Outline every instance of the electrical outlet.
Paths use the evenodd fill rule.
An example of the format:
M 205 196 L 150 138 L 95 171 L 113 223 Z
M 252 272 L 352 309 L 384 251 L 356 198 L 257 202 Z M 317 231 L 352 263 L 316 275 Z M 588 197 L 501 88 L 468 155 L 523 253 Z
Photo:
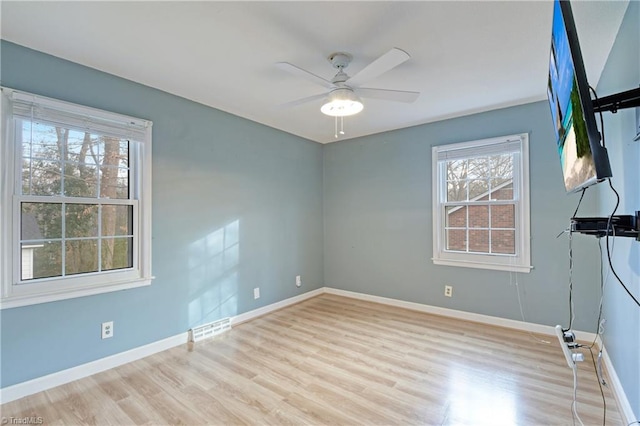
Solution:
M 302 276 L 298 275 L 297 274 L 295 282 L 297 287 L 301 287 L 302 284 L 301 277 Z
M 452 297 L 452 295 L 453 287 L 450 285 L 445 285 L 444 295 L 447 297 Z
M 113 337 L 114 327 L 113 329 L 114 324 L 113 321 L 108 321 L 110 322 L 106 322 L 102 323 L 101 328 L 101 339 L 105 339 Z
M 254 299 L 256 299 L 260 298 L 260 289 L 258 288 L 254 288 Z

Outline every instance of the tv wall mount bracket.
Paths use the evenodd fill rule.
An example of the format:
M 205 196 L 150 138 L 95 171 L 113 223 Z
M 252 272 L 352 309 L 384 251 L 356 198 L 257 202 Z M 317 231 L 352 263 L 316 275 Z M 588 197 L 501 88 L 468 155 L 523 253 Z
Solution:
M 614 113 L 621 109 L 640 107 L 640 88 L 637 88 L 596 99 L 598 100 L 591 100 L 595 113 L 607 111 Z

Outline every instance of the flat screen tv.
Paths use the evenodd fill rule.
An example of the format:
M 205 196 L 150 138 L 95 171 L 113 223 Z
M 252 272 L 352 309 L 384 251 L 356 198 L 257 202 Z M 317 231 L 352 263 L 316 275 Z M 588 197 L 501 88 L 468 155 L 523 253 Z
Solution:
M 606 149 L 601 144 L 587 79 L 581 53 L 575 24 L 569 1 L 555 0 L 554 6 L 547 92 L 555 131 L 557 149 L 560 159 L 566 192 L 575 192 L 612 176 L 611 169 Z

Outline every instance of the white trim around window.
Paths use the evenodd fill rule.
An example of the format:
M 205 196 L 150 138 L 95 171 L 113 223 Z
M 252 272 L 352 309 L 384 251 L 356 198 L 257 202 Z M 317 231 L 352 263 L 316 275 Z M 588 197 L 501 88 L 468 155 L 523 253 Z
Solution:
M 532 268 L 530 257 L 529 159 L 528 154 L 528 134 L 517 134 L 507 136 L 438 146 L 432 147 L 433 223 L 433 264 L 440 265 L 529 273 Z M 452 195 L 451 165 L 458 161 L 472 161 L 484 158 L 490 159 L 502 155 L 512 159 L 512 179 L 508 183 L 511 187 L 512 194 L 507 197 L 492 197 L 491 182 L 496 182 L 495 189 L 501 180 L 492 178 L 491 172 L 486 176 L 465 176 L 456 179 L 463 182 L 459 185 L 467 191 L 466 196 Z M 494 208 L 504 208 L 513 209 L 513 216 L 507 228 L 501 228 L 493 222 L 489 213 L 489 219 L 473 220 L 468 212 L 473 208 L 489 211 Z M 487 248 L 472 247 L 470 241 L 472 232 L 484 232 Z M 513 238 L 506 247 L 491 243 L 491 234 L 500 235 L 501 231 L 502 235 L 513 233 Z M 488 190 L 483 195 L 479 189 L 473 195 L 467 187 L 471 187 L 471 180 L 482 183 L 484 178 L 487 183 Z M 461 224 L 452 224 L 451 215 L 458 209 L 467 211 L 467 216 L 459 220 Z M 488 225 L 477 225 L 484 220 Z M 457 239 L 450 236 L 456 234 Z
M 152 279 L 151 268 L 151 187 L 152 122 L 44 97 L 3 87 L 0 130 L 2 141 L 0 148 L 1 181 L 0 186 L 0 271 L 1 289 L 0 308 L 4 309 L 91 295 L 149 285 Z M 47 242 L 47 236 L 38 237 L 33 244 L 20 246 L 24 231 L 21 222 L 21 207 L 22 203 L 73 204 L 95 205 L 98 210 L 103 205 L 129 207 L 131 231 L 131 246 L 128 257 L 130 264 L 101 270 L 101 266 L 94 272 L 83 272 L 66 275 L 35 278 L 21 270 L 33 261 L 32 252 L 28 253 L 27 262 L 23 262 L 24 249 L 33 250 Z M 124 198 L 104 198 L 99 192 L 91 198 L 61 194 L 48 195 L 23 193 L 23 147 L 19 146 L 22 137 L 17 137 L 16 122 L 47 123 L 53 128 L 73 129 L 88 134 L 122 139 L 128 150 L 126 169 L 128 193 Z M 98 234 L 97 238 L 117 238 Z M 98 168 L 104 167 L 97 164 L 89 165 Z

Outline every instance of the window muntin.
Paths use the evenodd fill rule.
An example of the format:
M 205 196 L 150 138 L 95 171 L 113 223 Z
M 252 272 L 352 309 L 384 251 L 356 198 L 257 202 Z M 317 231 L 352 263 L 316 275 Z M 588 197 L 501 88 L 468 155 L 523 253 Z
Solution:
M 2 307 L 13 307 L 150 284 L 150 234 L 151 122 L 2 88 L 3 123 L 10 131 L 4 133 L 0 161 L 4 167 L 2 187 L 2 204 L 14 207 L 2 210 L 0 232 L 3 237 L 0 250 L 3 269 Z
M 530 268 L 529 236 L 528 185 L 528 136 L 525 134 L 433 147 L 434 241 L 434 263 L 439 264 L 494 269 L 514 270 L 528 272 Z

